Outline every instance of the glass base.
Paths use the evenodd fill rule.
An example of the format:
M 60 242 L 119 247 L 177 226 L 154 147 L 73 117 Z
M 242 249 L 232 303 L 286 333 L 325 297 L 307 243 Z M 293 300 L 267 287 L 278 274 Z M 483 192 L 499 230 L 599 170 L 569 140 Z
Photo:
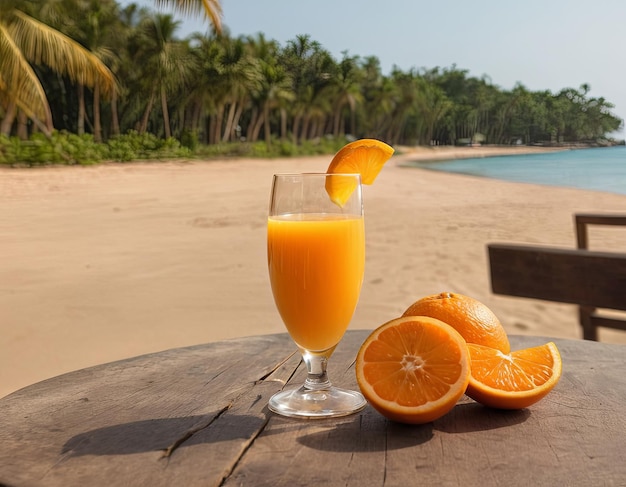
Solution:
M 332 387 L 325 389 L 313 390 L 303 386 L 297 389 L 285 390 L 275 394 L 270 399 L 268 405 L 270 410 L 283 416 L 305 418 L 324 418 L 346 416 L 362 410 L 367 404 L 365 399 L 359 392 Z

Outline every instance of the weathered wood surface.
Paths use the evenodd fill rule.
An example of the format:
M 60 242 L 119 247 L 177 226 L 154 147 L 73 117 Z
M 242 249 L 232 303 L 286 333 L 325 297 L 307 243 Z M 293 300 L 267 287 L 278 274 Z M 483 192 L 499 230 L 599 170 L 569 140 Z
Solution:
M 422 426 L 407 426 L 389 422 L 368 406 L 362 413 L 340 419 L 302 421 L 275 416 L 267 410 L 267 398 L 287 381 L 301 383 L 303 371 L 288 335 L 272 335 L 220 342 L 163 352 L 82 370 L 39 383 L 0 399 L 0 484 L 10 486 L 248 486 L 297 486 L 301 485 L 392 486 L 424 485 L 455 486 L 527 485 L 620 486 L 626 482 L 626 347 L 575 340 L 556 340 L 564 361 L 564 374 L 558 386 L 540 403 L 521 411 L 500 411 L 484 408 L 465 397 L 446 417 Z M 354 354 L 370 331 L 352 331 L 347 334 L 330 361 L 330 376 L 338 386 L 356 387 L 353 366 Z M 510 337 L 514 349 L 545 343 L 543 337 Z

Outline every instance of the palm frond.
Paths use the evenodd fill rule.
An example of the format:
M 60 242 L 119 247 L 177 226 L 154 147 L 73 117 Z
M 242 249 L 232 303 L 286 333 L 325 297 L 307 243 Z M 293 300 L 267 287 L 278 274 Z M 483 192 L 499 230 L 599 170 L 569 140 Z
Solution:
M 68 77 L 73 81 L 91 88 L 99 85 L 103 97 L 110 97 L 116 88 L 116 84 L 114 76 L 105 64 L 95 55 L 73 40 L 47 25 L 17 10 L 13 12 L 16 20 L 8 26 L 8 30 L 26 59 L 35 64 L 45 65 L 57 72 Z
M 30 65 L 24 57 L 4 25 L 0 24 L 0 93 L 5 101 L 13 100 L 29 116 L 47 120 L 48 114 L 48 105 L 45 93 L 38 78 Z
M 216 32 L 221 33 L 222 29 L 222 24 L 221 20 L 222 14 L 222 8 L 219 0 L 155 0 L 157 7 L 172 7 L 183 14 L 187 16 L 191 17 L 203 14 L 207 16 L 209 20 L 214 27 Z

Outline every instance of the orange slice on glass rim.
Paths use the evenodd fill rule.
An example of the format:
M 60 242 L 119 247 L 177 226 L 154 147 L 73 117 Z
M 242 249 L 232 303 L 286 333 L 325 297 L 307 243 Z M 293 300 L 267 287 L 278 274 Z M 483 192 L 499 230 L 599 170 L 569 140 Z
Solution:
M 394 153 L 394 149 L 384 142 L 374 139 L 360 139 L 347 144 L 335 154 L 327 170 L 328 174 L 361 174 L 361 183 L 369 185 L 373 183 L 384 165 Z M 338 178 L 328 177 L 326 184 L 326 189 L 332 201 L 338 205 L 343 207 L 356 187 L 354 181 L 347 178 L 336 177 Z
M 372 332 L 359 349 L 356 360 L 356 377 L 360 390 L 371 405 L 384 416 L 397 422 L 419 424 L 433 421 L 450 411 L 465 392 L 470 377 L 470 358 L 465 341 L 459 333 L 447 324 L 437 319 L 421 316 L 405 316 L 388 322 Z
M 511 352 L 506 354 L 496 349 L 476 344 L 467 344 L 471 360 L 471 374 L 466 394 L 477 402 L 490 407 L 504 409 L 520 409 L 525 408 L 535 403 L 547 395 L 555 386 L 558 382 L 562 371 L 562 363 L 559 351 L 553 341 L 543 345 Z

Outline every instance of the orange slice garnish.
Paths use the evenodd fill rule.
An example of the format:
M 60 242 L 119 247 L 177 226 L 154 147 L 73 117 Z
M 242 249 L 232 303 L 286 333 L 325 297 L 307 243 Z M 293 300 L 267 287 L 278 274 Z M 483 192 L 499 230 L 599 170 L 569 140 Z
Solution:
M 395 319 L 376 329 L 360 347 L 356 361 L 356 378 L 361 391 L 370 404 L 384 416 L 398 422 L 417 424 L 433 421 L 450 411 L 465 391 L 469 380 L 470 370 L 469 355 L 465 341 L 459 333 L 450 326 L 434 318 L 419 316 L 408 316 Z
M 361 183 L 369 185 L 373 183 L 384 165 L 394 153 L 394 149 L 387 144 L 375 139 L 360 139 L 346 145 L 336 153 L 327 170 L 328 174 L 361 174 Z M 356 187 L 355 183 L 347 178 L 331 178 L 327 178 L 326 189 L 332 201 L 343 207 Z
M 562 361 L 557 347 L 552 341 L 541 346 L 529 348 L 505 354 L 496 349 L 475 344 L 467 344 L 471 360 L 471 374 L 466 394 L 476 401 L 490 407 L 504 409 L 520 409 L 525 408 L 535 403 L 547 395 L 555 386 L 558 382 L 562 371 Z

